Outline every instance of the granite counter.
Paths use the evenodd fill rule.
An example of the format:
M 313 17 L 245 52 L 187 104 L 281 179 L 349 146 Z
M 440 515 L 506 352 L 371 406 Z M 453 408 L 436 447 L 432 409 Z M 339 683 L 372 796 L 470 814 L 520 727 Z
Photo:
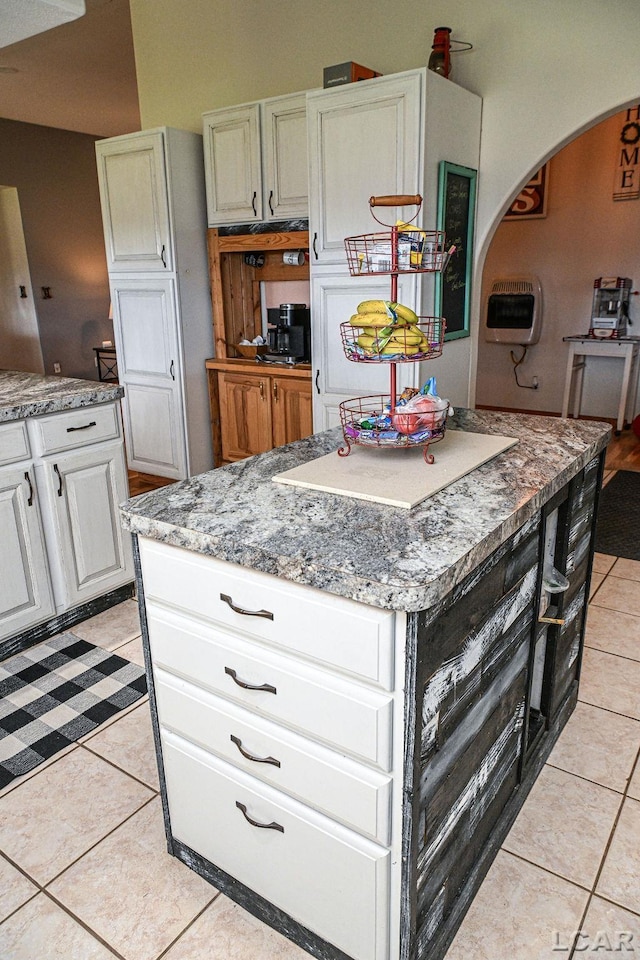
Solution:
M 0 370 L 0 422 L 21 419 L 113 401 L 121 398 L 124 394 L 123 388 L 118 385 L 57 376 L 50 376 L 18 371 Z

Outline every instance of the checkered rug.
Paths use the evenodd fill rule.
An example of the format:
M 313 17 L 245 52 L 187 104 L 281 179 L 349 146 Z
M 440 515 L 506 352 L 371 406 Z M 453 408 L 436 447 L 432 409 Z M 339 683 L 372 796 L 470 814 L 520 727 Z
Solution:
M 62 633 L 0 663 L 0 788 L 26 773 L 143 696 L 147 690 L 144 669 L 136 664 L 67 633 Z

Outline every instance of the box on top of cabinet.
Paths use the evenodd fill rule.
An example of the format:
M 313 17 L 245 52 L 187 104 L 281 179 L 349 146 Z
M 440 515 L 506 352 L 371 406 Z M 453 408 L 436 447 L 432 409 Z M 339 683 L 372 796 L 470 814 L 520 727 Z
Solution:
M 335 86 L 382 76 L 382 74 L 352 61 L 330 66 L 323 68 L 323 88 L 329 88 Z

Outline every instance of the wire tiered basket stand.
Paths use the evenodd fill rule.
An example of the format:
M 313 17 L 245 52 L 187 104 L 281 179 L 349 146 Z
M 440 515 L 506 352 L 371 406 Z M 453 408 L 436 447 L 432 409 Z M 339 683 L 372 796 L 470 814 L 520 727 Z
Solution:
M 345 445 L 338 450 L 339 456 L 348 456 L 353 445 L 398 449 L 422 448 L 424 460 L 430 464 L 435 460 L 428 447 L 444 437 L 449 405 L 447 400 L 434 400 L 424 412 L 406 412 L 401 396 L 397 396 L 397 363 L 413 363 L 442 356 L 445 329 L 445 318 L 420 316 L 417 323 L 395 327 L 391 318 L 388 325 L 372 332 L 363 315 L 362 327 L 351 322 L 341 323 L 340 330 L 345 357 L 352 362 L 388 364 L 390 373 L 389 394 L 354 398 L 339 404 L 340 416 Z M 419 194 L 371 197 L 369 203 L 373 218 L 384 227 L 386 231 L 344 238 L 350 275 L 356 277 L 390 275 L 390 302 L 397 303 L 398 274 L 442 272 L 455 248 L 445 249 L 444 231 L 426 231 L 411 227 L 420 210 L 422 198 Z M 385 224 L 374 214 L 374 207 L 392 207 L 416 205 L 418 209 L 410 222 L 394 226 Z

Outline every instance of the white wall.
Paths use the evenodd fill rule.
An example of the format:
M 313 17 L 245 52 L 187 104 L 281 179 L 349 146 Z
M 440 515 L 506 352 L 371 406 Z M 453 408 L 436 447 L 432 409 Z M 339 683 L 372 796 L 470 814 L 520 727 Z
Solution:
M 496 232 L 485 262 L 482 308 L 482 321 L 485 315 L 485 299 L 490 283 L 497 278 L 535 273 L 543 286 L 544 316 L 540 343 L 530 346 L 524 364 L 517 370 L 520 381 L 529 384 L 534 374 L 541 382 L 537 391 L 517 387 L 509 354 L 512 349 L 519 358 L 522 348 L 486 342 L 482 330 L 478 344 L 477 403 L 557 413 L 561 411 L 568 349 L 562 337 L 588 332 L 595 278 L 602 276 L 626 276 L 634 279 L 634 288 L 640 289 L 640 200 L 612 201 L 614 175 L 620 152 L 620 132 L 626 117 L 624 112 L 598 124 L 561 150 L 550 162 L 547 215 L 544 219 L 502 222 Z M 589 416 L 616 417 L 623 364 L 613 359 L 588 359 L 582 412 Z M 631 297 L 631 317 L 636 320 L 631 332 L 640 336 L 640 296 Z
M 451 25 L 454 36 L 474 44 L 473 52 L 454 55 L 454 80 L 484 98 L 479 186 L 476 261 L 479 272 L 494 228 L 509 202 L 538 166 L 578 132 L 589 127 L 594 121 L 640 99 L 639 47 L 640 43 L 640 2 L 632 0 L 500 0 L 456 0 L 397 0 L 278 0 L 130 0 L 142 123 L 144 127 L 166 124 L 199 131 L 201 112 L 219 106 L 321 86 L 323 66 L 352 59 L 387 74 L 426 64 L 435 26 Z M 477 343 L 480 296 L 477 282 L 473 308 L 472 347 Z M 469 402 L 475 397 L 475 352 L 473 348 L 468 360 Z

